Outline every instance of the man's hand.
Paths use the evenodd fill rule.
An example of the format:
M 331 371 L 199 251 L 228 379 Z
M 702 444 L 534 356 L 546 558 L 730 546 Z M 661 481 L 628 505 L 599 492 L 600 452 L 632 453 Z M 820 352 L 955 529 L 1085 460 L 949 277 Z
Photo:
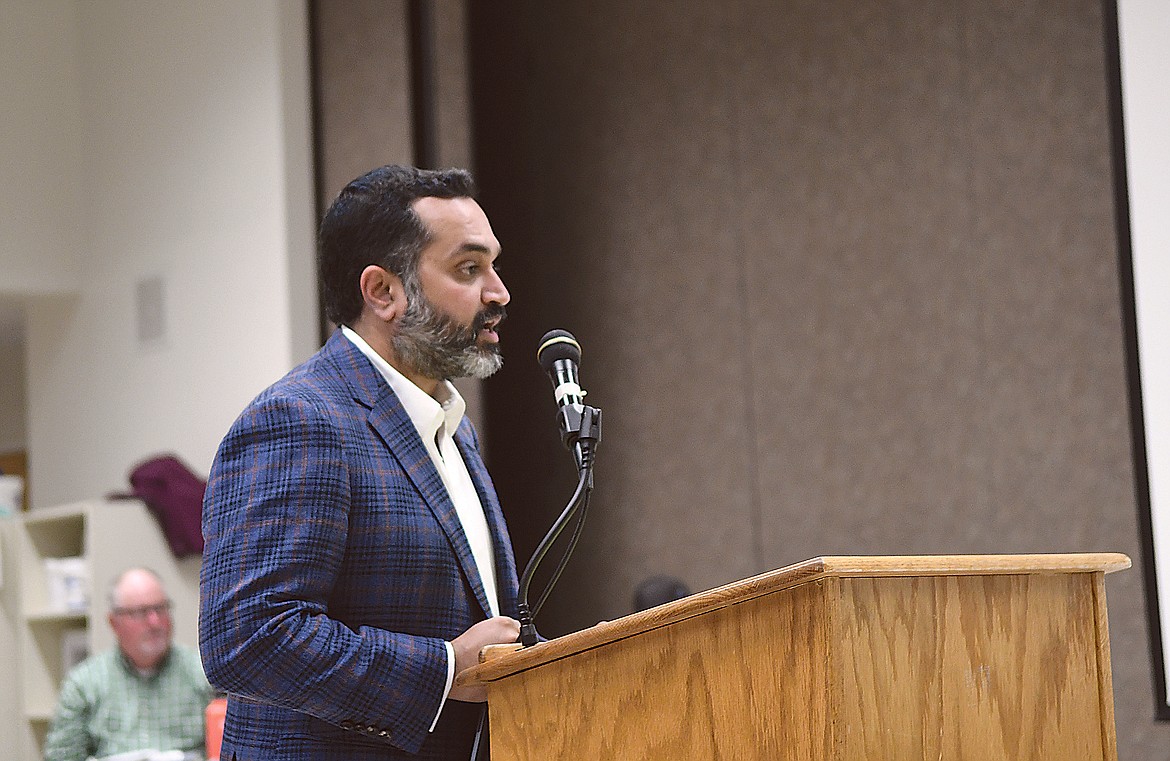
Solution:
M 498 616 L 477 623 L 453 640 L 452 644 L 455 654 L 455 675 L 478 664 L 480 650 L 487 645 L 516 643 L 519 637 L 519 622 L 509 617 Z M 469 687 L 459 687 L 453 686 L 449 693 L 448 698 L 468 702 L 484 702 L 487 698 L 487 688 L 483 684 Z

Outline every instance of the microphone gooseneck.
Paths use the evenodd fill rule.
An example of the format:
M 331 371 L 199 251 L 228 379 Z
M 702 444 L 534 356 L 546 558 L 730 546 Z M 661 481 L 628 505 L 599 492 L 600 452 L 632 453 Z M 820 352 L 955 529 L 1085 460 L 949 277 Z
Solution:
M 572 334 L 562 330 L 554 330 L 545 334 L 538 345 L 537 361 L 549 376 L 558 408 L 557 417 L 563 443 L 573 453 L 578 469 L 578 484 L 569 502 L 535 550 L 522 575 L 519 586 L 520 641 L 526 648 L 540 640 L 533 621 L 562 573 L 581 535 L 593 485 L 593 465 L 596 448 L 601 436 L 601 410 L 582 404 L 586 393 L 581 387 L 578 378 L 578 367 L 581 357 L 581 347 Z M 563 555 L 535 605 L 530 608 L 528 600 L 529 589 L 536 569 L 555 541 L 575 517 L 576 523 Z

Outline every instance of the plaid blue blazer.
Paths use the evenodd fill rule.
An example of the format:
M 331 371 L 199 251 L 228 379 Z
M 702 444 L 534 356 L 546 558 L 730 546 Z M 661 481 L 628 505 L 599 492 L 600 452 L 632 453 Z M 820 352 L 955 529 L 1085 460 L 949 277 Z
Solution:
M 230 694 L 221 757 L 225 759 L 331 759 L 466 758 L 480 709 L 449 700 L 436 732 L 428 733 L 446 681 L 446 642 L 489 615 L 486 594 L 457 514 L 417 430 L 387 383 L 354 345 L 337 330 L 318 353 L 261 394 L 239 416 L 221 444 L 212 468 L 203 506 L 204 557 L 201 571 L 200 650 L 210 682 Z M 479 494 L 494 545 L 501 613 L 517 617 L 517 574 L 505 522 L 470 423 L 464 419 L 454 438 Z

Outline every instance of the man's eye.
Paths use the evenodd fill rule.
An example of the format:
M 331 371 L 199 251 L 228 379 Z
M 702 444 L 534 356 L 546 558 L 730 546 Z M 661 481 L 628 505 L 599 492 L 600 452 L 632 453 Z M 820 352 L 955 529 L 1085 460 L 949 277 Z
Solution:
M 475 263 L 466 263 L 459 268 L 460 272 L 466 275 L 473 275 L 479 271 L 479 265 Z

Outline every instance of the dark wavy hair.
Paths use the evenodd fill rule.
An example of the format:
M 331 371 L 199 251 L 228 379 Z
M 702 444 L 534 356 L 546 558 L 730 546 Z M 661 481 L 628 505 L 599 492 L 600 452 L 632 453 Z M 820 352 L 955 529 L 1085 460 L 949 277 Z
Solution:
M 318 267 L 326 316 L 336 324 L 351 324 L 361 314 L 363 303 L 360 287 L 360 273 L 369 265 L 380 266 L 399 277 L 408 287 L 416 282 L 419 256 L 428 239 L 428 230 L 410 205 L 417 199 L 427 197 L 451 198 L 475 196 L 476 190 L 472 175 L 464 169 L 429 170 L 388 164 L 373 170 L 350 182 L 339 194 L 323 217 L 318 232 Z

